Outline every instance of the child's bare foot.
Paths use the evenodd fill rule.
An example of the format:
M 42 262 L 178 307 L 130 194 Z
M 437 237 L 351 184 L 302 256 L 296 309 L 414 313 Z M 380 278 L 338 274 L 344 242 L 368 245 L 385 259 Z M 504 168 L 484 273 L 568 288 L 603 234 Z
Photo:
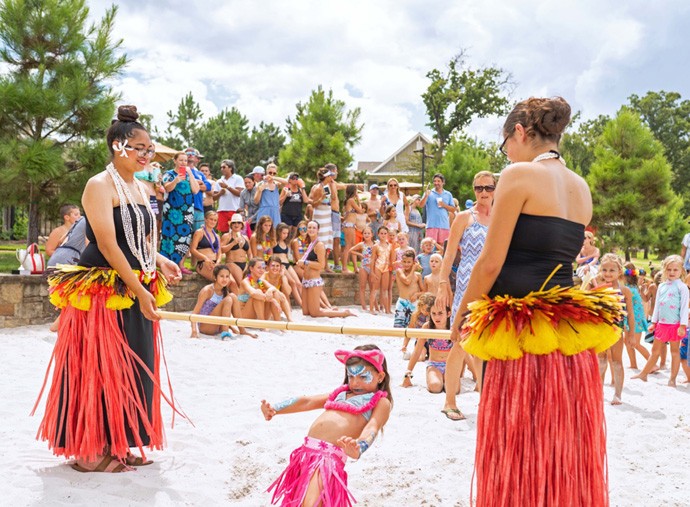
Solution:
M 368 307 L 366 305 L 362 305 L 362 311 L 368 311 Z
M 660 370 L 660 368 L 656 366 L 654 366 L 650 371 L 649 373 L 651 374 L 656 373 Z
M 675 380 L 669 380 L 668 384 L 666 384 L 670 387 L 677 387 L 676 384 Z
M 631 379 L 639 379 L 645 382 L 647 382 L 647 375 L 642 375 L 640 372 L 640 374 L 632 376 Z
M 611 402 L 611 405 L 617 406 L 618 405 L 622 405 L 622 402 L 619 396 L 614 396 Z

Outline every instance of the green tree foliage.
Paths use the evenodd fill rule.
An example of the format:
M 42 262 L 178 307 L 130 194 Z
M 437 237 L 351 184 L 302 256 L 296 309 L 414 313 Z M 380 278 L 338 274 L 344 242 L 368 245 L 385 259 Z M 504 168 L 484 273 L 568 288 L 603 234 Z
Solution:
M 466 67 L 463 52 L 450 60 L 446 73 L 434 68 L 426 74 L 431 81 L 426 91 L 422 96 L 429 120 L 427 124 L 434 132 L 438 145 L 437 160 L 441 160 L 444 150 L 455 134 L 461 134 L 474 118 L 481 118 L 506 113 L 509 105 L 508 99 L 504 94 L 511 85 L 510 76 L 500 68 L 492 67 L 473 69 Z
M 281 133 L 280 128 L 270 123 L 261 122 L 258 127 L 252 128 L 250 133 L 248 119 L 234 107 L 229 110 L 224 110 L 197 128 L 195 136 L 195 145 L 205 157 L 204 161 L 211 163 L 214 170 L 222 159 L 229 158 L 235 161 L 238 174 L 245 174 L 268 158 L 277 156 L 285 143 L 285 136 Z
M 595 159 L 595 149 L 606 124 L 611 119 L 605 115 L 600 115 L 596 118 L 579 123 L 577 130 L 566 132 L 562 137 L 560 145 L 561 152 L 569 168 L 577 172 L 584 177 L 588 175 L 592 164 Z M 579 113 L 573 117 L 571 125 L 576 124 L 579 118 Z
M 342 170 L 348 167 L 353 161 L 351 150 L 361 139 L 363 124 L 359 124 L 360 108 L 347 111 L 345 102 L 334 98 L 332 90 L 325 92 L 320 85 L 316 90 L 312 91 L 308 102 L 296 104 L 297 112 L 295 118 L 286 120 L 289 143 L 279 152 L 279 166 L 282 173 L 296 171 L 307 181 L 314 181 L 317 169 L 328 163 L 334 163 Z
M 479 141 L 470 138 L 462 137 L 451 142 L 447 147 L 442 161 L 429 176 L 429 180 L 435 171 L 444 175 L 446 181 L 444 188 L 449 191 L 459 200 L 461 208 L 464 209 L 464 202 L 468 199 L 475 199 L 472 182 L 475 174 L 480 171 L 493 171 L 491 150 Z
M 598 227 L 607 244 L 619 246 L 625 250 L 627 259 L 632 248 L 646 247 L 653 241 L 656 245 L 670 241 L 668 230 L 677 235 L 676 227 L 682 201 L 671 189 L 672 174 L 670 165 L 665 158 L 662 146 L 634 112 L 623 108 L 614 119 L 606 124 L 595 152 L 595 159 L 591 167 L 587 180 L 591 188 L 594 206 L 593 224 Z M 681 238 L 676 236 L 670 244 L 677 245 Z
M 674 176 L 674 189 L 686 196 L 690 193 L 690 100 L 682 100 L 680 93 L 663 91 L 655 92 L 650 91 L 642 97 L 633 94 L 629 99 L 630 106 L 641 118 L 664 147 L 666 157 L 671 165 Z M 690 207 L 690 199 L 686 199 L 686 205 Z M 686 208 L 686 213 L 690 213 L 690 208 Z
M 119 52 L 121 41 L 111 40 L 117 7 L 109 8 L 99 22 L 87 24 L 89 11 L 84 0 L 6 0 L 0 4 L 0 59 L 8 69 L 0 78 L 0 158 L 3 168 L 0 174 L 0 198 L 4 204 L 30 205 L 28 241 L 35 242 L 38 236 L 39 210 L 45 210 L 57 215 L 57 206 L 65 200 L 77 202 L 85 179 L 103 168 L 107 154 L 102 139 L 112 117 L 117 96 L 107 83 L 120 73 L 126 62 L 126 57 Z M 74 187 L 79 187 L 79 192 L 71 193 Z
M 176 112 L 171 110 L 166 113 L 168 118 L 165 132 L 161 134 L 156 130 L 154 135 L 158 141 L 174 149 L 182 150 L 188 147 L 195 147 L 196 139 L 196 133 L 202 122 L 203 114 L 199 105 L 194 98 L 191 91 L 181 99 Z

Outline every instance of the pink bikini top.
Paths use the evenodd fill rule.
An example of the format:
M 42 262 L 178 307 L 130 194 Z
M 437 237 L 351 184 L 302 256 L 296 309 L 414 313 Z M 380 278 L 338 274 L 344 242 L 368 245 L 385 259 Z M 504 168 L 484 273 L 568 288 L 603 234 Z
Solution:
M 368 393 L 361 395 L 355 395 L 348 398 L 346 396 L 349 389 L 349 385 L 345 384 L 336 389 L 330 396 L 324 407 L 327 410 L 334 410 L 343 411 L 354 414 L 360 414 L 364 416 L 367 421 L 370 420 L 373 411 L 379 400 L 388 396 L 387 392 L 380 390 L 374 393 Z

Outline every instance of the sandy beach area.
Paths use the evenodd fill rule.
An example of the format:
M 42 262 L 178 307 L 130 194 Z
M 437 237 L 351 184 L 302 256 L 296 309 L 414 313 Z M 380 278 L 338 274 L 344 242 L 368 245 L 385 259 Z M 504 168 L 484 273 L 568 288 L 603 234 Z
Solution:
M 342 383 L 344 368 L 333 356 L 334 350 L 374 342 L 385 352 L 393 382 L 394 409 L 382 435 L 360 461 L 347 463 L 350 489 L 361 506 L 469 506 L 479 397 L 470 378 L 464 379 L 459 405 L 469 419 L 459 423 L 448 420 L 441 412 L 443 396 L 429 394 L 424 387 L 424 364 L 416 365 L 413 388 L 399 388 L 406 366 L 400 351 L 402 339 L 295 332 L 283 333 L 262 331 L 258 340 L 245 337 L 227 342 L 209 337 L 189 339 L 189 323 L 167 321 L 162 323 L 166 356 L 176 399 L 192 422 L 178 418 L 170 429 L 171 411 L 164 405 L 167 441 L 166 450 L 149 454 L 156 463 L 125 474 L 79 474 L 66 465 L 66 460 L 52 455 L 45 443 L 34 440 L 41 415 L 29 416 L 41 386 L 56 336 L 45 325 L 0 330 L 0 354 L 4 362 L 0 371 L 0 496 L 4 505 L 20 506 L 169 505 L 227 505 L 266 506 L 271 500 L 265 490 L 284 468 L 291 451 L 300 444 L 317 412 L 279 416 L 266 423 L 260 413 L 260 400 L 278 401 L 303 394 L 330 392 Z M 649 376 L 649 383 L 629 379 L 632 370 L 627 369 L 622 407 L 606 406 L 611 505 L 621 506 L 687 506 L 690 501 L 690 389 L 681 370 L 678 389 L 667 387 L 669 370 Z M 349 325 L 392 328 L 392 317 L 364 314 L 346 320 Z M 347 319 L 305 319 L 296 311 L 296 320 L 338 325 Z M 607 402 L 612 398 L 613 387 L 604 387 Z

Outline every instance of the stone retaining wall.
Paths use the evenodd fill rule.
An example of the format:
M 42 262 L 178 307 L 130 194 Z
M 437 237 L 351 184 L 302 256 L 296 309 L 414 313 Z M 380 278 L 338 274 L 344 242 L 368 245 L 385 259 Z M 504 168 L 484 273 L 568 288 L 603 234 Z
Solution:
M 46 277 L 38 275 L 20 275 L 0 274 L 0 328 L 49 323 L 56 318 L 58 312 L 49 304 Z M 358 292 L 358 277 L 354 274 L 323 274 L 325 292 L 332 304 L 338 306 L 359 305 Z M 171 288 L 175 297 L 172 302 L 165 307 L 166 310 L 180 312 L 191 311 L 195 304 L 199 291 L 207 282 L 197 275 L 186 275 L 179 284 Z

